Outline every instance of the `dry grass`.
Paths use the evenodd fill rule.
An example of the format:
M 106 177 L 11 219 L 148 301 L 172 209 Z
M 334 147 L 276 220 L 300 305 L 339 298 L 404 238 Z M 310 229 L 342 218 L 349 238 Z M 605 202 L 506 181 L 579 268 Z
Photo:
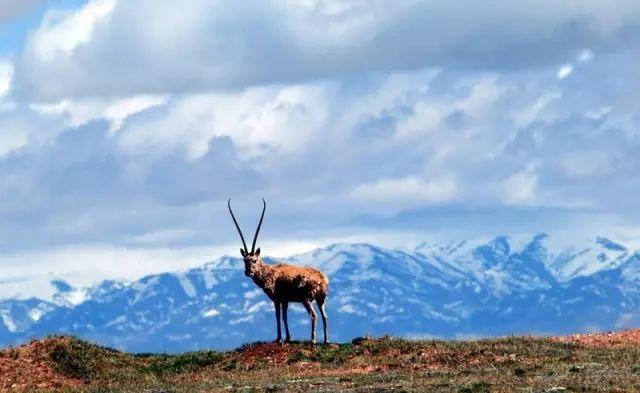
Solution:
M 46 342 L 50 351 L 46 366 L 69 383 L 49 387 L 68 392 L 213 392 L 217 391 L 268 392 L 339 391 L 350 392 L 437 392 L 640 392 L 640 349 L 634 345 L 617 345 L 613 347 L 589 346 L 568 342 L 522 337 L 472 341 L 409 341 L 386 337 L 375 339 L 360 339 L 348 344 L 313 346 L 303 343 L 283 345 L 257 343 L 224 353 L 203 351 L 178 355 L 162 355 L 150 354 L 132 355 L 100 347 L 72 338 L 53 338 Z M 36 389 L 36 385 L 26 383 L 24 390 Z M 24 361 L 19 367 L 29 367 Z

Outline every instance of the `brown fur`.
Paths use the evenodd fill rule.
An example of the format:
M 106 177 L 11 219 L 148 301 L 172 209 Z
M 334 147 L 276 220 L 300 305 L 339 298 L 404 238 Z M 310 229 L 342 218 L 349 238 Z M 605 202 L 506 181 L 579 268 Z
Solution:
M 245 269 L 245 274 L 251 278 L 257 286 L 261 288 L 274 303 L 278 327 L 278 343 L 281 339 L 280 318 L 281 310 L 286 332 L 286 342 L 291 340 L 288 326 L 287 315 L 288 303 L 293 302 L 302 303 L 309 314 L 312 322 L 311 340 L 315 343 L 315 323 L 316 315 L 311 303 L 316 302 L 320 310 L 323 319 L 324 341 L 328 343 L 327 320 L 324 305 L 327 297 L 329 280 L 322 272 L 314 268 L 297 266 L 285 264 L 267 265 L 260 257 L 258 251 L 257 255 L 249 253 L 244 255 Z
M 257 285 L 262 288 L 265 293 L 271 300 L 283 302 L 296 302 L 313 301 L 318 297 L 326 297 L 328 286 L 328 279 L 324 274 L 316 269 L 309 267 L 301 267 L 285 264 L 269 265 L 262 263 L 256 271 L 252 278 Z

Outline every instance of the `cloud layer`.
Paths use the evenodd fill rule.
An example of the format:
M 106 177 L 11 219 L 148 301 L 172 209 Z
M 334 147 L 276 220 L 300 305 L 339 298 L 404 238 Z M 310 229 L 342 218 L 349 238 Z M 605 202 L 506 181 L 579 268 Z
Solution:
M 28 32 L 25 44 L 0 60 L 0 250 L 14 252 L 51 247 L 104 244 L 119 248 L 190 247 L 237 242 L 226 212 L 226 199 L 232 196 L 243 226 L 251 233 L 262 196 L 269 200 L 265 237 L 282 241 L 305 241 L 373 233 L 382 227 L 396 234 L 448 231 L 470 234 L 562 229 L 584 233 L 613 232 L 636 237 L 640 216 L 635 207 L 640 193 L 638 39 L 638 2 L 605 3 L 593 1 L 447 4 L 406 0 L 391 9 L 382 1 L 217 2 L 188 0 L 177 13 L 173 2 L 94 0 L 74 10 L 49 9 L 38 27 Z
M 181 3 L 181 12 L 175 12 L 174 3 L 151 0 L 135 1 L 95 0 L 79 11 L 48 15 L 39 29 L 31 35 L 21 57 L 18 78 L 26 96 L 47 100 L 81 96 L 181 93 L 207 89 L 235 89 L 274 83 L 301 83 L 374 71 L 388 72 L 440 66 L 467 69 L 503 70 L 527 68 L 554 64 L 587 47 L 599 53 L 620 50 L 640 32 L 640 3 L 630 0 L 605 3 L 596 0 L 559 2 L 526 0 L 517 3 L 501 0 L 485 2 L 435 2 L 400 0 L 390 7 L 388 2 L 376 0 L 351 2 L 318 0 L 304 1 L 281 0 L 272 2 L 249 0 L 234 2 L 187 0 Z

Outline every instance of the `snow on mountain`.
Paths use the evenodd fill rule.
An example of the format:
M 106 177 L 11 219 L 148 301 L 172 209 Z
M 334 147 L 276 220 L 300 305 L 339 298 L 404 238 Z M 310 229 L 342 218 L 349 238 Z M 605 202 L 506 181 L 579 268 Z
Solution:
M 29 329 L 35 323 L 48 313 L 56 309 L 57 305 L 53 303 L 34 298 L 24 300 L 8 299 L 0 302 L 0 338 L 5 330 L 5 334 L 19 334 Z
M 595 242 L 587 247 L 577 248 L 573 247 L 562 251 L 550 265 L 557 273 L 559 279 L 568 280 L 580 276 L 587 276 L 601 270 L 614 268 L 619 266 L 629 257 L 629 250 L 623 246 L 606 238 L 598 237 Z
M 640 323 L 640 255 L 609 239 L 599 238 L 582 245 L 560 248 L 544 233 L 524 241 L 514 241 L 505 235 L 486 241 L 464 241 L 442 245 L 424 243 L 409 253 L 365 244 L 337 244 L 285 259 L 287 263 L 316 266 L 328 274 L 331 282 L 328 305 L 331 339 L 340 341 L 364 334 L 453 337 L 521 333 L 547 333 L 613 329 Z M 58 290 L 52 301 L 36 299 L 21 300 L 15 299 L 0 300 L 0 346 L 57 333 L 73 334 L 119 348 L 135 351 L 178 351 L 205 348 L 230 348 L 249 341 L 274 339 L 275 331 L 273 306 L 266 296 L 243 273 L 242 262 L 238 258 L 224 257 L 216 261 L 183 272 L 155 274 L 131 282 L 105 281 L 91 288 L 77 289 L 61 281 L 53 283 Z M 309 322 L 303 307 L 294 304 L 290 309 L 290 322 L 295 339 L 303 339 L 309 336 Z
M 73 287 L 65 281 L 61 280 L 54 280 L 50 283 L 58 290 L 52 297 L 52 302 L 56 304 L 61 306 L 72 307 L 81 303 L 85 301 L 88 295 L 89 288 L 83 288 L 77 289 Z

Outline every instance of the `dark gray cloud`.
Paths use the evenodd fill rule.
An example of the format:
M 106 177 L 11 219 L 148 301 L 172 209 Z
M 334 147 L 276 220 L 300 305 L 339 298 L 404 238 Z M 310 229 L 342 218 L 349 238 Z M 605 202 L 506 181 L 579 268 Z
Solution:
M 638 40 L 640 29 L 640 3 L 628 0 L 605 4 L 597 1 L 572 2 L 540 1 L 438 2 L 398 1 L 391 8 L 388 2 L 376 1 L 342 3 L 341 7 L 323 8 L 323 2 L 302 4 L 288 1 L 266 2 L 251 0 L 223 3 L 188 0 L 181 7 L 181 12 L 174 12 L 174 3 L 143 0 L 134 2 L 118 1 L 109 17 L 91 19 L 94 27 L 91 34 L 71 46 L 63 44 L 78 35 L 78 29 L 68 28 L 53 41 L 48 38 L 57 25 L 48 23 L 32 36 L 18 64 L 16 74 L 20 91 L 30 97 L 52 99 L 90 95 L 127 95 L 132 94 L 201 91 L 208 89 L 238 89 L 250 86 L 338 78 L 364 72 L 408 70 L 439 66 L 472 70 L 492 70 L 527 69 L 558 63 L 587 47 L 599 53 L 621 50 Z M 55 52 L 51 48 L 61 45 L 66 49 Z M 82 18 L 79 23 L 90 23 Z M 104 0 L 95 3 L 111 3 Z

